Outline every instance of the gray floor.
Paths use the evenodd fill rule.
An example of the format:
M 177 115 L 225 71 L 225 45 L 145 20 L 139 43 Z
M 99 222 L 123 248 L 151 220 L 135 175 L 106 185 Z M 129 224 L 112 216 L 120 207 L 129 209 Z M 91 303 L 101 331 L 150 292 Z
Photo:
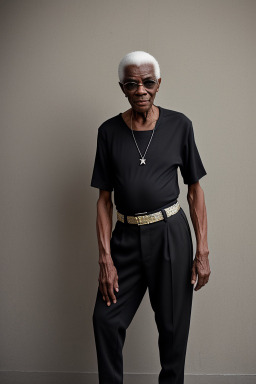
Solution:
M 224 375 L 185 375 L 185 379 L 184 384 L 256 384 L 256 376 L 238 376 L 228 375 L 230 376 Z M 158 375 L 137 375 L 136 380 L 134 375 L 127 375 L 124 381 L 124 384 L 158 384 Z
M 98 384 L 97 374 L 56 372 L 49 373 L 41 372 L 33 373 L 23 372 L 0 372 L 0 383 L 3 384 Z M 256 384 L 256 375 L 185 375 L 185 384 Z M 158 384 L 158 375 L 136 374 L 124 374 L 124 384 Z

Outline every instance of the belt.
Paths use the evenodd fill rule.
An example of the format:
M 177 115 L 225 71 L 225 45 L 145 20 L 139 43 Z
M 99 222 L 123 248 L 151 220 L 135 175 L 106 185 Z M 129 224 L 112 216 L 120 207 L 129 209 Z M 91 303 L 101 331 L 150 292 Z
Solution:
M 130 216 L 126 215 L 127 221 L 127 223 L 132 224 L 136 224 L 141 225 L 148 224 L 160 221 L 165 219 L 164 215 L 161 210 L 156 212 L 147 214 L 147 215 Z M 162 209 L 166 212 L 166 216 L 169 217 L 173 215 L 179 211 L 180 207 L 180 205 L 178 201 L 176 203 L 168 207 Z M 125 215 L 117 211 L 117 220 L 121 221 L 121 222 L 125 223 L 124 217 Z

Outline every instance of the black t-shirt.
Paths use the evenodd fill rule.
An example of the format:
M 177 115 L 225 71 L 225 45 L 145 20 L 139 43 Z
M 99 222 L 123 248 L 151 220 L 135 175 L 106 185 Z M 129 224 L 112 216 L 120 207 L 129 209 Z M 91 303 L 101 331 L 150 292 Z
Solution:
M 117 211 L 124 214 L 131 215 L 141 212 L 149 212 L 176 202 L 180 192 L 178 182 L 177 167 L 179 167 L 185 184 L 192 184 L 196 182 L 207 173 L 201 160 L 195 141 L 192 122 L 183 113 L 159 107 L 159 117 L 156 123 L 154 134 L 145 156 L 146 164 L 140 164 L 141 157 L 134 140 L 132 132 L 123 119 L 121 113 L 107 120 L 98 128 L 96 153 L 91 182 L 90 186 L 105 190 L 114 191 L 114 201 Z M 133 131 L 136 140 L 141 153 L 144 154 L 152 134 L 153 130 Z

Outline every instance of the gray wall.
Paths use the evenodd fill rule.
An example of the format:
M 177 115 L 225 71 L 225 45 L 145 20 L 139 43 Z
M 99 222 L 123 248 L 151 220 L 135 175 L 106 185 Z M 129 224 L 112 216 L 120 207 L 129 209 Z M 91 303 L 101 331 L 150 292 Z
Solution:
M 201 374 L 255 374 L 256 341 L 255 336 L 255 272 L 256 268 L 255 245 L 255 97 L 255 19 L 256 2 L 247 0 L 147 1 L 77 1 L 20 1 L 0 1 L 1 77 L 1 231 L 0 300 L 1 304 L 0 371 L 65 371 L 96 372 L 97 368 L 91 318 L 98 284 L 98 254 L 95 225 L 98 190 L 89 186 L 95 154 L 97 129 L 102 122 L 129 107 L 118 86 L 117 67 L 122 56 L 131 50 L 145 50 L 156 56 L 161 66 L 162 84 L 155 104 L 185 113 L 193 122 L 196 140 L 202 160 L 208 173 L 200 182 L 205 194 L 208 217 L 208 236 L 212 274 L 209 283 L 194 295 L 190 333 L 187 352 L 186 373 Z M 124 368 L 126 372 L 157 373 L 160 368 L 157 344 L 157 332 L 147 293 L 128 331 L 124 351 Z M 181 193 L 179 199 L 191 223 L 186 196 L 187 189 L 179 173 Z

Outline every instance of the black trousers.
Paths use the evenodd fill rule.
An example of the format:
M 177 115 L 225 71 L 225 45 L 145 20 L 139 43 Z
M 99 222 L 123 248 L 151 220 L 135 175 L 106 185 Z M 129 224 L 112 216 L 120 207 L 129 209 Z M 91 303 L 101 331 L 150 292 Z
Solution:
M 98 365 L 99 384 L 123 384 L 123 360 L 122 351 L 126 335 L 126 330 L 131 322 L 139 306 L 147 288 L 151 305 L 154 313 L 159 336 L 158 342 L 161 368 L 159 376 L 159 384 L 183 384 L 185 360 L 190 323 L 193 292 L 193 286 L 191 282 L 191 271 L 193 260 L 193 246 L 190 228 L 186 215 L 182 208 L 174 215 L 167 217 L 165 211 L 161 208 L 165 220 L 149 224 L 141 225 L 116 222 L 111 239 L 111 248 L 112 258 L 117 269 L 119 288 L 119 292 L 115 292 L 117 302 L 107 306 L 98 287 L 97 295 L 93 315 L 93 323 Z

